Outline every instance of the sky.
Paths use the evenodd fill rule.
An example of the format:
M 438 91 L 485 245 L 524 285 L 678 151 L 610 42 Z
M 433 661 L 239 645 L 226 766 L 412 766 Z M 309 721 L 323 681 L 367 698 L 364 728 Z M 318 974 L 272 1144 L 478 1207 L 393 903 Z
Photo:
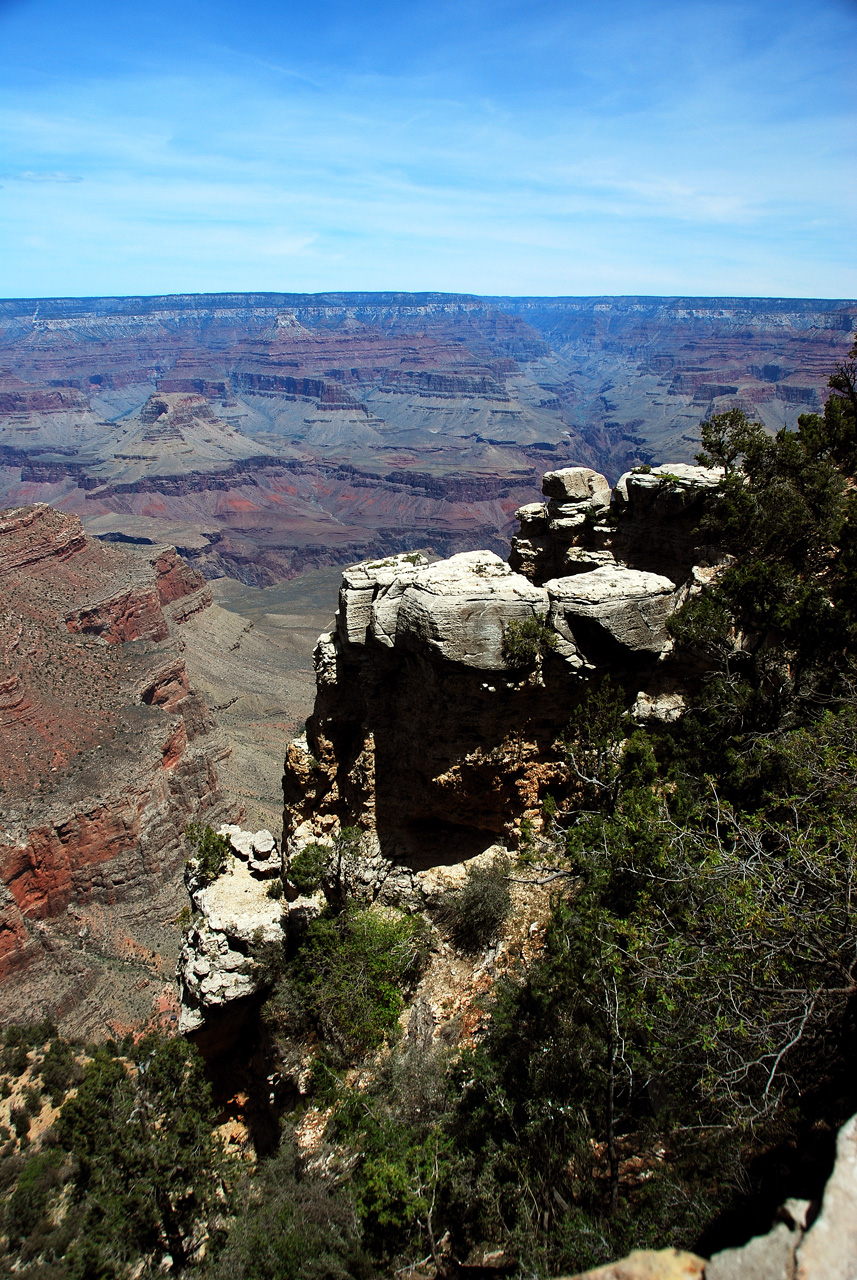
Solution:
M 857 297 L 855 172 L 857 165 L 857 0 L 339 0 L 0 0 L 0 298 L 236 291 L 432 290 L 481 294 Z

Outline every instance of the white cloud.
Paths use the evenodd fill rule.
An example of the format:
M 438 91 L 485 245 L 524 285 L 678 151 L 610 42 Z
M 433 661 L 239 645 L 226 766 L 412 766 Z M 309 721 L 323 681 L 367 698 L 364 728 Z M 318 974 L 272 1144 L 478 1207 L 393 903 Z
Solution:
M 426 68 L 384 74 L 315 62 L 299 71 L 273 49 L 270 59 L 208 48 L 209 61 L 182 75 L 165 60 L 165 71 L 83 78 L 36 92 L 20 85 L 0 92 L 0 130 L 8 165 L 0 209 L 0 265 L 4 293 L 39 294 L 242 288 L 435 288 L 487 292 L 645 292 L 774 293 L 843 296 L 855 288 L 850 269 L 853 241 L 847 94 L 833 92 L 843 49 L 825 47 L 830 22 L 808 32 L 802 43 L 790 19 L 755 36 L 743 23 L 747 7 L 698 3 L 684 32 L 678 24 L 685 7 L 651 4 L 615 29 L 610 61 L 603 56 L 604 24 L 574 34 L 571 16 L 559 6 L 541 21 L 519 25 L 525 78 L 504 93 L 502 78 L 485 70 L 492 57 L 502 70 L 513 56 L 508 29 L 489 30 L 468 90 L 465 53 L 449 49 Z M 569 84 L 556 74 L 556 48 L 567 45 Z M 65 183 L 61 199 L 50 193 L 52 183 Z M 539 58 L 550 64 L 539 82 Z

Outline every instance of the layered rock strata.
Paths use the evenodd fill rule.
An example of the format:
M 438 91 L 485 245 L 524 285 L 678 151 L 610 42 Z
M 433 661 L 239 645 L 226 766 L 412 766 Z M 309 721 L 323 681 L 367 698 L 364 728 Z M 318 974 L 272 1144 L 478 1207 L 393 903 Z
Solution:
M 163 540 L 175 541 L 170 526 L 184 525 L 181 546 L 210 577 L 226 574 L 263 586 L 320 567 L 429 545 L 443 555 L 486 546 L 506 555 L 514 508 L 534 498 L 540 470 L 581 461 L 611 476 L 657 457 L 693 458 L 701 418 L 739 406 L 773 432 L 823 403 L 825 379 L 851 346 L 857 308 L 853 300 L 694 298 L 477 298 L 463 294 L 179 295 L 144 298 L 0 300 L 0 505 L 44 500 L 80 513 L 89 527 L 122 518 L 124 537 Z
M 418 554 L 365 562 L 344 572 L 335 631 L 321 637 L 316 650 L 317 698 L 306 736 L 290 745 L 285 770 L 285 839 L 299 843 L 353 822 L 375 833 L 383 856 L 415 868 L 460 860 L 499 840 L 515 842 L 522 818 L 539 825 L 541 799 L 563 776 L 562 734 L 592 686 L 607 674 L 633 698 L 641 716 L 680 714 L 682 681 L 689 674 L 677 665 L 666 624 L 679 603 L 717 573 L 718 554 L 699 545 L 697 526 L 721 474 L 714 470 L 677 464 L 626 474 L 612 492 L 605 478 L 587 467 L 569 468 L 544 475 L 545 502 L 519 509 L 521 530 L 508 564 L 489 551 L 464 553 L 430 565 Z M 535 638 L 530 662 L 508 642 L 516 631 Z
M 147 963 L 158 977 L 160 948 L 169 944 L 169 917 L 179 905 L 178 878 L 184 859 L 182 832 L 190 819 L 230 816 L 216 773 L 227 748 L 204 701 L 190 685 L 176 623 L 211 602 L 210 588 L 168 547 L 137 552 L 87 539 L 78 518 L 39 504 L 0 515 L 0 714 L 5 746 L 0 761 L 0 1003 L 6 1016 L 68 1015 L 101 980 L 97 957 L 122 954 Z

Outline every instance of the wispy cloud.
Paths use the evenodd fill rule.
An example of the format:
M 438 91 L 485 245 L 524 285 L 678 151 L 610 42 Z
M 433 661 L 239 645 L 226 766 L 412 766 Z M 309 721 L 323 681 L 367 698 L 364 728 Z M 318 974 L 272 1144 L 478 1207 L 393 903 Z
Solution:
M 160 58 L 143 48 L 137 64 L 63 73 L 49 82 L 20 72 L 0 94 L 0 136 L 7 162 L 0 214 L 0 291 L 9 294 L 120 292 L 233 288 L 431 288 L 483 292 L 670 292 L 847 295 L 855 293 L 850 146 L 855 103 L 850 71 L 857 26 L 839 0 L 687 4 L 606 2 L 595 16 L 580 4 L 472 0 L 457 6 L 459 39 L 439 35 L 449 4 L 414 6 L 425 28 L 392 4 L 381 45 L 345 21 L 346 6 L 326 5 L 342 19 L 311 41 L 305 11 L 285 5 L 295 28 L 265 49 L 257 38 L 218 30 L 218 42 L 196 42 L 194 62 L 174 54 L 181 32 L 161 32 Z M 275 10 L 259 2 L 249 7 L 273 29 Z M 50 183 L 68 183 L 60 202 L 50 193 Z
M 19 172 L 0 173 L 0 179 L 16 181 L 43 183 L 43 182 L 64 183 L 76 183 L 84 180 L 80 175 L 69 174 L 61 171 L 43 171 L 23 170 Z

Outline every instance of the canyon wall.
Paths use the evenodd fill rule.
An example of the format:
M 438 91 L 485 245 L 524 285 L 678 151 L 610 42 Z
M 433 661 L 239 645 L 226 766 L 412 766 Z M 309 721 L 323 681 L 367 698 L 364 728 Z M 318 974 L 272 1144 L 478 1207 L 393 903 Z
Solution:
M 5 746 L 0 761 L 0 1005 L 5 1017 L 49 1016 L 72 1019 L 88 1001 L 90 1023 L 120 1017 L 122 982 L 162 991 L 176 946 L 173 918 L 181 906 L 180 872 L 186 857 L 181 833 L 189 820 L 223 818 L 231 813 L 218 783 L 217 764 L 227 748 L 205 703 L 189 684 L 178 625 L 211 604 L 211 592 L 199 573 L 185 564 L 171 547 L 150 547 L 144 552 L 104 545 L 86 536 L 79 519 L 41 504 L 0 512 L 0 712 Z

